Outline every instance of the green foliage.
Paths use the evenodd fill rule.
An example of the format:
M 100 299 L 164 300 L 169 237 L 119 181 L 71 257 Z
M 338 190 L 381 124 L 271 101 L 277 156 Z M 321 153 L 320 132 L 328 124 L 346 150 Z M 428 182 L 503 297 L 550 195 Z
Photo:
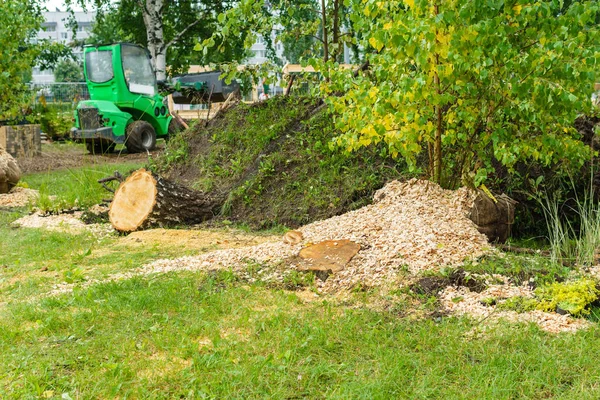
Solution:
M 488 256 L 475 262 L 467 262 L 462 268 L 467 271 L 480 274 L 498 274 L 510 277 L 513 282 L 520 285 L 528 282 L 537 285 L 541 285 L 553 282 L 557 280 L 562 280 L 566 279 L 571 271 L 571 269 L 561 264 L 557 263 L 542 255 L 516 255 L 509 252 L 502 255 L 502 257 L 494 256 Z
M 85 82 L 82 65 L 81 64 L 67 59 L 59 62 L 56 66 L 54 70 L 54 75 L 56 82 Z
M 497 304 L 497 309 L 507 311 L 514 311 L 519 313 L 523 313 L 527 312 L 532 311 L 538 308 L 539 304 L 538 300 L 534 298 L 529 298 L 521 296 L 515 296 L 502 301 Z M 555 310 L 547 310 L 554 312 Z
M 331 64 L 317 66 L 327 79 L 321 87 L 324 93 L 345 93 L 340 97 L 328 97 L 331 109 L 335 111 L 336 125 L 343 133 L 334 142 L 350 152 L 374 144 L 385 142 L 393 156 L 402 156 L 414 169 L 418 164 L 418 156 L 424 151 L 428 156 L 429 176 L 449 187 L 463 182 L 477 184 L 485 180 L 495 159 L 510 169 L 520 160 L 536 161 L 543 165 L 557 165 L 562 168 L 580 167 L 589 154 L 572 125 L 576 116 L 591 109 L 590 97 L 597 70 L 599 33 L 596 21 L 599 6 L 597 2 L 573 2 L 563 9 L 560 2 L 493 1 L 484 3 L 463 0 L 434 2 L 421 0 L 379 2 L 371 0 L 365 2 L 361 13 L 354 14 L 352 18 L 368 39 L 362 44 L 376 52 L 368 57 L 371 70 L 354 78 L 349 71 L 340 71 Z
M 3 0 L 0 4 L 0 121 L 14 119 L 20 116 L 28 101 L 25 83 L 26 76 L 24 72 L 30 70 L 36 55 L 34 48 L 28 44 L 40 28 L 42 19 L 38 2 L 31 0 Z
M 27 118 L 30 123 L 40 124 L 41 131 L 48 135 L 50 139 L 55 140 L 66 139 L 69 135 L 70 129 L 73 125 L 72 118 L 72 112 L 65 112 L 56 107 L 54 107 L 47 105 L 42 105 L 33 110 L 33 114 Z
M 165 44 L 170 44 L 167 53 L 167 64 L 171 74 L 186 73 L 190 65 L 206 65 L 213 63 L 243 59 L 247 54 L 242 44 L 248 32 L 240 31 L 219 50 L 214 49 L 203 53 L 194 52 L 193 49 L 197 42 L 211 35 L 218 25 L 216 17 L 219 13 L 223 12 L 230 6 L 230 2 L 226 2 L 214 0 L 203 0 L 199 2 L 186 0 L 165 1 L 161 13 Z M 148 48 L 148 37 L 143 16 L 143 9 L 136 1 L 128 0 L 115 3 L 108 1 L 99 1 L 94 4 L 98 13 L 90 37 L 85 41 L 90 44 L 98 44 L 122 42 L 132 42 Z M 185 35 L 179 35 L 185 29 Z M 80 0 L 72 0 L 74 4 Z
M 561 283 L 554 283 L 536 289 L 535 293 L 539 300 L 539 304 L 535 307 L 543 311 L 555 311 L 559 308 L 575 316 L 586 315 L 590 313 L 589 306 L 598 299 L 600 292 L 596 286 L 596 282 L 588 278 L 583 278 L 576 281 Z

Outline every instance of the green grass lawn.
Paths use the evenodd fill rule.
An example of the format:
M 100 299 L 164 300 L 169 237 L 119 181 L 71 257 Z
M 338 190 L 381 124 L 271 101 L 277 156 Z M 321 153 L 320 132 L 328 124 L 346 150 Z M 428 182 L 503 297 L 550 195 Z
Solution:
M 89 234 L 74 235 L 33 229 L 13 229 L 9 224 L 27 211 L 0 212 L 0 399 L 180 399 L 264 398 L 287 399 L 307 398 L 424 399 L 600 399 L 599 326 L 573 334 L 547 334 L 534 325 L 501 323 L 473 336 L 470 331 L 483 326 L 466 318 L 428 317 L 436 306 L 430 299 L 401 295 L 387 296 L 375 290 L 341 300 L 331 297 L 318 297 L 310 292 L 285 291 L 260 282 L 248 284 L 226 271 L 215 273 L 171 273 L 100 284 L 55 297 L 46 296 L 54 284 L 106 277 L 115 272 L 130 270 L 158 258 L 180 256 L 194 251 L 171 246 L 127 247 L 115 236 L 99 239 Z M 26 176 L 23 180 L 36 189 L 47 184 L 49 196 L 75 192 L 83 180 L 72 178 L 89 172 L 76 171 Z M 495 272 L 512 270 L 520 277 L 563 273 L 511 257 L 503 264 L 483 264 L 469 268 Z M 89 205 L 101 194 L 90 188 L 77 201 Z M 118 167 L 122 172 L 131 168 L 127 165 Z
M 105 190 L 97 181 L 102 178 L 113 175 L 116 170 L 125 175 L 132 171 L 142 167 L 144 163 L 132 163 L 97 165 L 91 165 L 84 167 L 30 174 L 23 177 L 20 184 L 33 189 L 39 190 L 40 196 L 37 206 L 43 210 L 52 211 L 78 206 L 85 207 L 100 203 L 102 199 L 112 197 L 111 193 Z

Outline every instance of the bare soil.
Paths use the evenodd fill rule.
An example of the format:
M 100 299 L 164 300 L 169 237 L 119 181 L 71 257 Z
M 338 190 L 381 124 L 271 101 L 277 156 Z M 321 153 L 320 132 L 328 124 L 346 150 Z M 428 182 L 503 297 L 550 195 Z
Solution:
M 18 158 L 17 162 L 23 174 L 43 172 L 93 165 L 113 164 L 129 162 L 143 162 L 148 160 L 149 156 L 155 157 L 163 151 L 162 145 L 149 154 L 145 153 L 130 154 L 125 149 L 102 155 L 94 154 L 89 154 L 84 145 L 53 143 L 51 144 L 42 144 L 42 155 L 32 158 Z
M 133 247 L 141 246 L 145 247 L 157 245 L 161 246 L 178 247 L 182 248 L 202 251 L 244 247 L 257 245 L 269 241 L 278 240 L 279 237 L 267 235 L 259 235 L 246 233 L 238 230 L 189 230 L 167 229 L 152 229 L 150 230 L 140 231 L 134 232 L 127 236 L 121 239 L 120 243 Z

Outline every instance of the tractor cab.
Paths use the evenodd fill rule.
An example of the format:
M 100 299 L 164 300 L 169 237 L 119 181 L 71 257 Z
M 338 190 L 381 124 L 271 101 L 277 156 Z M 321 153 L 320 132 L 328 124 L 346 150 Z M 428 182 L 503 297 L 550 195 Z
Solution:
M 75 112 L 75 126 L 71 130 L 71 136 L 75 141 L 86 142 L 89 152 L 103 152 L 111 149 L 117 144 L 125 144 L 129 152 L 139 152 L 151 150 L 155 146 L 157 138 L 168 136 L 172 118 L 163 102 L 163 97 L 159 95 L 154 71 L 147 50 L 134 44 L 120 43 L 111 45 L 89 46 L 84 47 L 84 73 L 91 99 L 79 103 Z

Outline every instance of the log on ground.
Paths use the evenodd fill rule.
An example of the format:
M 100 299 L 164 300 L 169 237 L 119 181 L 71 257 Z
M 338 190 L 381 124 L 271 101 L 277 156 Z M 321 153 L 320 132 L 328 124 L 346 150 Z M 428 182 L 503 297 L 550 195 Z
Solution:
M 0 194 L 7 193 L 19 182 L 21 176 L 21 172 L 15 159 L 7 152 L 0 146 Z
M 146 229 L 152 227 L 165 227 L 179 225 L 193 225 L 213 218 L 223 204 L 224 199 L 193 190 L 163 178 L 144 169 L 140 169 L 131 174 L 117 189 L 109 210 L 109 220 L 115 229 L 122 232 L 130 232 L 140 229 Z

